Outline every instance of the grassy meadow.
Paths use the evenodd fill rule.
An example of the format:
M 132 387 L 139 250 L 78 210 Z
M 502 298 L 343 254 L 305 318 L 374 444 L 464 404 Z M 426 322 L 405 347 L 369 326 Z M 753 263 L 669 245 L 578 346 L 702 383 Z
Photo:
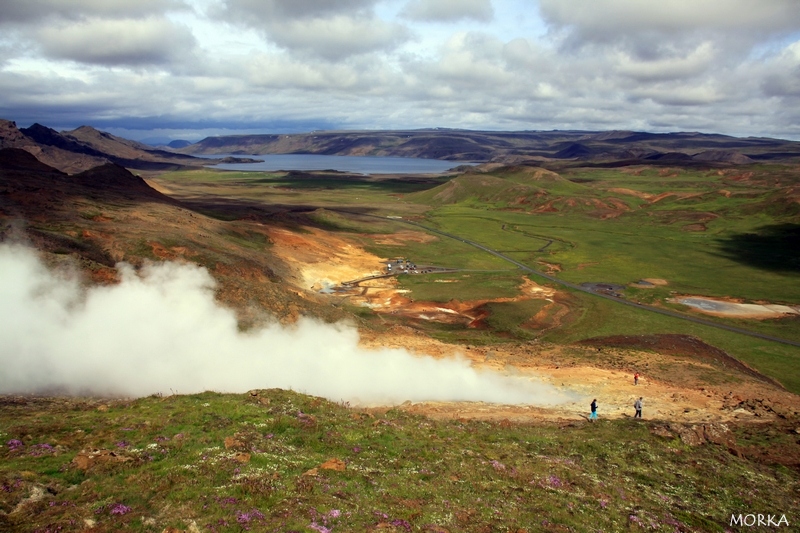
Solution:
M 728 446 L 747 451 L 754 460 L 713 443 L 692 447 L 657 422 L 627 420 L 531 425 L 456 420 L 437 421 L 395 410 L 369 412 L 290 391 L 269 390 L 240 395 L 210 393 L 113 401 L 87 400 L 6 399 L 0 414 L 0 530 L 26 533 L 207 531 L 221 533 L 248 531 L 317 532 L 386 531 L 390 532 L 587 531 L 727 531 L 732 514 L 759 512 L 785 515 L 792 526 L 800 514 L 798 471 L 778 465 L 761 452 L 792 442 L 791 427 L 736 427 Z

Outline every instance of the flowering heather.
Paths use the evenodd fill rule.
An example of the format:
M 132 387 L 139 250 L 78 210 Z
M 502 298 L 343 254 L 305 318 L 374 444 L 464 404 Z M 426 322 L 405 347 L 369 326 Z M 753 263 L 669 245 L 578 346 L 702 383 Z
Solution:
M 391 525 L 397 527 L 401 527 L 407 531 L 411 531 L 412 528 L 411 525 L 408 521 L 400 519 L 395 519 L 390 522 Z
M 55 452 L 55 448 L 49 444 L 45 443 L 41 444 L 34 445 L 30 447 L 29 455 L 34 456 L 40 456 L 53 453 Z
M 217 502 L 221 505 L 235 505 L 239 503 L 238 499 L 234 497 L 227 497 L 223 498 L 217 498 Z
M 110 508 L 110 514 L 115 515 L 124 515 L 128 513 L 132 510 L 131 507 L 125 505 L 121 503 L 114 503 Z
M 257 520 L 259 521 L 264 519 L 265 515 L 257 509 L 252 509 L 250 512 L 236 511 L 236 521 L 240 524 L 245 525 L 249 525 L 251 521 Z
M 25 446 L 24 445 L 21 440 L 15 439 L 11 439 L 13 440 L 9 440 L 6 444 L 9 448 L 11 451 L 15 451 Z
M 496 460 L 491 460 L 491 464 L 496 471 L 502 471 L 506 469 L 505 465 Z

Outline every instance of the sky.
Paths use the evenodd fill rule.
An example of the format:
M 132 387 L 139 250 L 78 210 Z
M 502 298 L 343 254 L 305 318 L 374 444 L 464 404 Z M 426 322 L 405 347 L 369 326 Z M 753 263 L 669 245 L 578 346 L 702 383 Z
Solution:
M 132 139 L 160 138 L 198 140 L 206 136 L 236 133 L 283 133 L 338 129 L 459 128 L 489 130 L 581 130 L 696 131 L 800 139 L 800 7 L 797 0 L 349 0 L 2 0 L 0 11 L 0 116 L 27 127 L 35 121 L 62 131 L 86 124 Z

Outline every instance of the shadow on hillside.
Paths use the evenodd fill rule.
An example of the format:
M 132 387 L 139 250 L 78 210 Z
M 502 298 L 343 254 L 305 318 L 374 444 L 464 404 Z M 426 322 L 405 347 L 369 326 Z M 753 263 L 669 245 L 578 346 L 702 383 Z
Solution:
M 188 209 L 219 220 L 229 221 L 238 220 L 248 220 L 266 223 L 273 222 L 289 217 L 295 218 L 322 209 L 330 209 L 330 206 L 307 204 L 271 204 L 254 201 L 219 197 L 207 198 L 180 198 L 179 201 L 181 205 Z M 374 212 L 374 208 L 359 206 L 354 206 L 347 209 L 355 214 L 361 214 L 368 215 Z
M 758 229 L 758 233 L 746 233 L 734 235 L 725 239 L 719 239 L 721 254 L 728 258 L 757 268 L 779 272 L 800 272 L 800 224 L 781 224 L 765 226 Z

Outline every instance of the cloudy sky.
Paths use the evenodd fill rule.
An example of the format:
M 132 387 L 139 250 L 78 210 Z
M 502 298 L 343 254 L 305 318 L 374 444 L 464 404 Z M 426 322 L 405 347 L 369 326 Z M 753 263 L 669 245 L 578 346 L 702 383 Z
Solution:
M 379 129 L 441 127 L 498 130 L 605 129 L 715 132 L 800 139 L 800 7 L 795 0 L 89 0 L 2 0 L 0 15 L 0 116 L 26 127 L 35 121 L 62 130 L 87 124 L 134 139 L 158 136 L 196 140 L 207 135 L 240 132 L 300 132 L 318 129 Z

